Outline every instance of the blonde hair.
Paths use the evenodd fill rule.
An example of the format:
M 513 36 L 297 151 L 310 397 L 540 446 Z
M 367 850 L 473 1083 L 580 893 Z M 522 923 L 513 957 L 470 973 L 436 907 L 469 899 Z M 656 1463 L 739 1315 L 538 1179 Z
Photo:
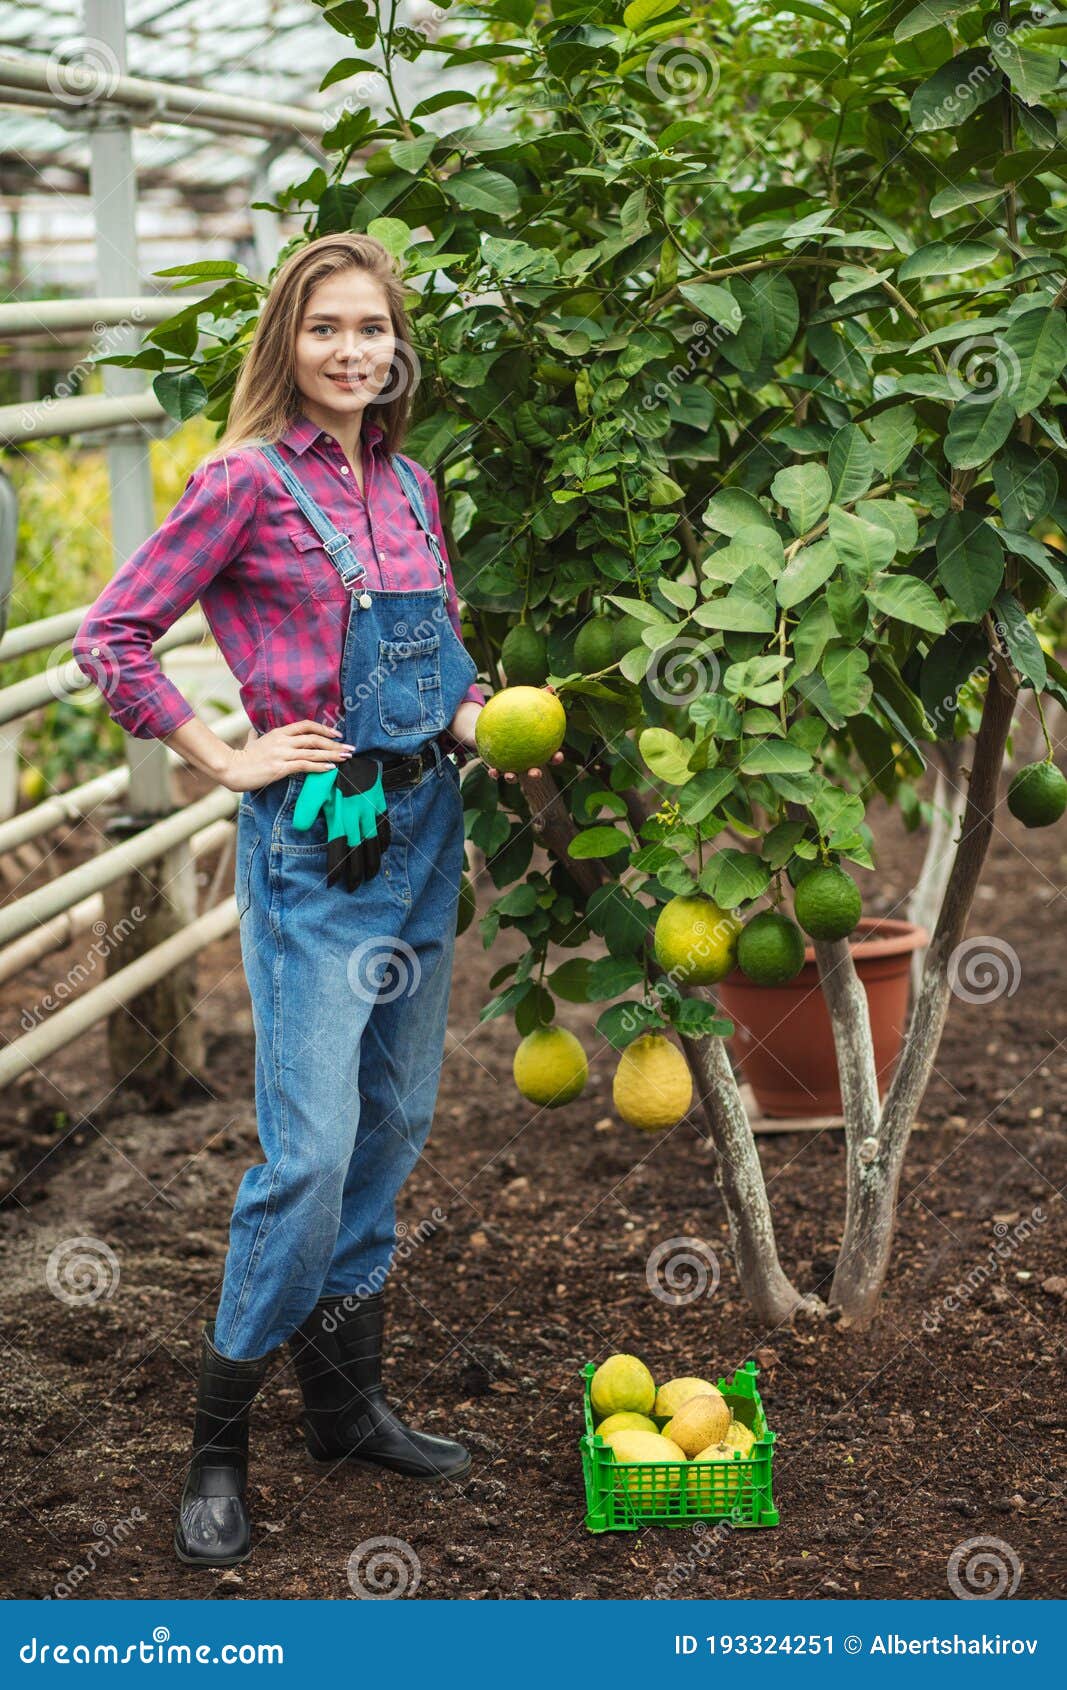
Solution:
M 397 347 L 392 369 L 401 373 L 394 396 L 372 409 L 373 418 L 383 429 L 382 449 L 391 454 L 399 449 L 406 433 L 410 409 L 410 373 L 417 368 L 404 301 L 405 288 L 392 255 L 380 242 L 368 235 L 347 231 L 315 238 L 288 256 L 274 278 L 237 378 L 225 431 L 212 450 L 200 462 L 208 464 L 244 446 L 277 442 L 301 410 L 301 397 L 295 381 L 295 341 L 311 293 L 327 278 L 350 269 L 363 268 L 381 287 L 386 297 Z

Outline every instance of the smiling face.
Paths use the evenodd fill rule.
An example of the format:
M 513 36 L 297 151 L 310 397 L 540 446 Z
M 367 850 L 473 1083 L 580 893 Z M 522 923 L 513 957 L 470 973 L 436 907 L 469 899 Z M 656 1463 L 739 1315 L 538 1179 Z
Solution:
M 386 295 L 380 284 L 363 268 L 351 268 L 326 279 L 310 293 L 297 333 L 295 349 L 295 378 L 307 414 L 321 427 L 350 429 L 355 419 L 388 388 L 396 343 Z

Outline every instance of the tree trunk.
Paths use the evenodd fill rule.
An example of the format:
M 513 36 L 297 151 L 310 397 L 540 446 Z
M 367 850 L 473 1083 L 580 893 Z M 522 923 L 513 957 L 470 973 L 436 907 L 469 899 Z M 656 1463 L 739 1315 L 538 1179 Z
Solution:
M 858 1165 L 855 1192 L 851 1191 L 844 1236 L 831 1293 L 831 1305 L 840 1309 L 845 1323 L 862 1329 L 872 1320 L 889 1265 L 900 1176 L 911 1127 L 929 1079 L 949 1007 L 952 957 L 962 938 L 990 840 L 1001 769 L 1018 686 L 997 653 L 993 663 L 976 743 L 962 830 L 936 928 L 927 956 L 921 990 L 911 1017 L 904 1048 L 873 1138 Z
M 682 1035 L 681 1041 L 698 1086 L 698 1092 L 717 1159 L 716 1179 L 727 1215 L 733 1255 L 741 1287 L 757 1319 L 777 1326 L 788 1321 L 798 1310 L 815 1312 L 819 1300 L 802 1295 L 789 1281 L 779 1262 L 771 1212 L 756 1144 L 722 1038 L 714 1037 L 690 1038 Z M 689 988 L 684 994 L 708 1001 L 700 988 Z
M 961 782 L 962 742 L 952 741 L 936 750 L 936 778 L 931 803 L 934 812 L 921 873 L 907 905 L 906 916 L 909 921 L 929 931 L 933 928 L 942 904 L 951 864 L 951 845 L 965 808 L 966 792 Z M 917 997 L 921 986 L 926 950 L 914 951 L 911 970 L 913 1002 Z

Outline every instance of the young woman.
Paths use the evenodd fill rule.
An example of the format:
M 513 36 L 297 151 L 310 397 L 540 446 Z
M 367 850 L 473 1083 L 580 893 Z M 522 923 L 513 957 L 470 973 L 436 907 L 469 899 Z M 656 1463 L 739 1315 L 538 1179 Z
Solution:
M 73 645 L 76 661 L 102 690 L 111 713 L 134 737 L 160 737 L 193 766 L 243 796 L 238 811 L 235 879 L 241 947 L 255 1021 L 257 1126 L 265 1160 L 248 1168 L 238 1188 L 217 1314 L 204 1328 L 192 1449 L 174 1536 L 177 1556 L 193 1565 L 233 1565 L 251 1552 L 246 1500 L 249 1411 L 274 1352 L 288 1339 L 304 1400 L 307 1449 L 318 1459 L 352 1458 L 420 1478 L 460 1477 L 471 1464 L 462 1444 L 406 1427 L 382 1394 L 382 1287 L 393 1256 L 396 1196 L 425 1145 L 435 1105 L 446 1024 L 464 836 L 457 758 L 466 761 L 483 696 L 464 646 L 434 484 L 427 470 L 400 456 L 416 360 L 403 305 L 403 284 L 385 247 L 363 235 L 345 233 L 312 240 L 279 267 L 238 378 L 226 430 L 163 525 L 124 564 L 90 610 Z M 197 600 L 236 679 L 254 732 L 241 750 L 229 747 L 201 721 L 152 655 L 152 643 Z

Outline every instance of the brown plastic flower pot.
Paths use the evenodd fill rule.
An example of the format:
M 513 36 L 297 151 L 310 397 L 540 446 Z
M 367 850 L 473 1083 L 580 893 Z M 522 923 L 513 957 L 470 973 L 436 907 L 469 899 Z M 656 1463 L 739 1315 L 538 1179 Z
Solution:
M 772 987 L 756 985 L 736 969 L 717 989 L 722 1010 L 735 1023 L 735 1034 L 729 1042 L 733 1060 L 752 1089 L 762 1114 L 775 1117 L 841 1116 L 842 1108 L 831 1024 L 820 986 L 813 946 L 807 945 L 803 970 L 790 983 Z M 911 954 L 929 941 L 927 931 L 908 922 L 883 918 L 862 918 L 849 940 L 857 971 L 867 996 L 880 1090 L 885 1093 L 901 1049 L 908 1011 Z

